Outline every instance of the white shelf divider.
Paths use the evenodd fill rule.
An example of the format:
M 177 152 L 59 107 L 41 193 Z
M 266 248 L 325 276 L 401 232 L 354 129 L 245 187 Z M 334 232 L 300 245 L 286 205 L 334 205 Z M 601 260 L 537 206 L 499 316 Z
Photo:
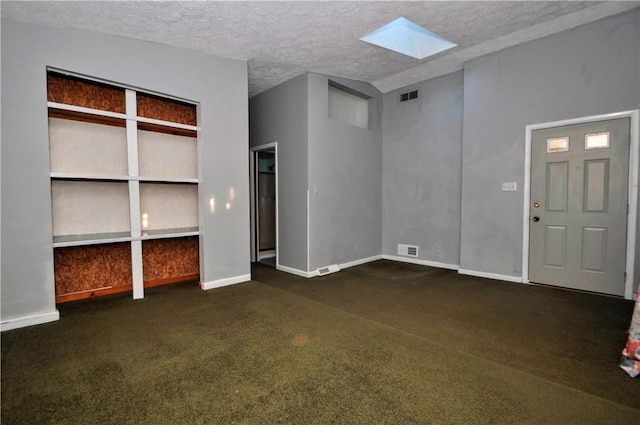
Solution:
M 102 244 L 124 242 L 128 242 L 132 240 L 130 232 L 115 232 L 113 233 L 90 234 L 74 235 L 62 235 L 53 237 L 53 248 L 80 246 Z
M 151 230 L 147 230 L 143 231 L 139 239 L 142 240 L 146 240 L 161 239 L 182 237 L 195 236 L 199 235 L 199 227 L 189 227 L 187 228 L 177 228 L 169 229 Z M 138 238 L 133 238 L 137 240 Z
M 200 127 L 192 125 L 178 123 L 167 121 L 149 118 L 137 116 L 136 118 L 138 122 L 146 123 L 151 124 L 157 125 L 165 127 L 182 129 L 186 130 L 199 131 Z
M 133 288 L 133 299 L 140 299 L 144 298 L 143 268 L 142 265 L 142 242 L 139 240 L 132 240 L 131 243 L 132 269 L 132 276 L 133 280 L 132 284 Z
M 99 180 L 106 180 L 125 181 L 130 180 L 130 176 L 122 175 L 93 174 L 77 173 L 51 172 L 49 176 L 53 179 L 68 179 Z
M 127 115 L 122 113 L 101 110 L 78 106 L 59 103 L 53 102 L 46 102 L 49 109 L 63 110 L 66 111 L 75 112 L 93 115 L 114 118 L 122 119 L 126 119 Z
M 141 176 L 136 179 L 141 182 L 160 183 L 176 183 L 195 184 L 199 183 L 197 178 L 176 178 L 166 177 L 168 178 L 160 177 L 145 177 Z

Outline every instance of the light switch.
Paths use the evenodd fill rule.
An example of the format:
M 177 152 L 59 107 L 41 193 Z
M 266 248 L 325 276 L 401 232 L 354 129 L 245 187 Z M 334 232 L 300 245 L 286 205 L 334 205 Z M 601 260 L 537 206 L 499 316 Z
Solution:
M 517 189 L 517 183 L 515 182 L 503 182 L 502 185 L 502 191 L 516 191 Z

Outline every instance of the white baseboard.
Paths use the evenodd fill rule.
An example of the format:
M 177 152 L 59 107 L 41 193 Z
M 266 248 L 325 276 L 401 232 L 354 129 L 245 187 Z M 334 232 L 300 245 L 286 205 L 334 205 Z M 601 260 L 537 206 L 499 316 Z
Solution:
M 458 272 L 460 274 L 492 279 L 505 281 L 517 283 L 523 283 L 522 277 L 499 274 L 490 273 L 477 271 L 463 269 L 459 269 Z
M 408 263 L 427 266 L 446 269 L 455 270 L 459 270 L 459 265 L 438 262 L 432 261 L 409 258 L 391 255 L 383 255 L 382 257 L 387 260 L 389 260 Z
M 277 264 L 276 269 L 284 272 L 296 275 L 302 277 L 306 278 L 310 278 L 316 276 L 317 276 L 317 271 L 311 272 L 307 272 L 281 265 Z
M 274 250 L 268 250 L 270 251 L 266 251 L 260 252 L 258 254 L 258 261 L 265 259 L 276 257 L 276 251 Z
M 361 259 L 337 265 L 341 269 L 343 269 L 363 264 L 383 259 L 383 255 L 378 255 L 370 257 Z
M 56 310 L 52 312 L 34 315 L 21 317 L 0 322 L 0 331 L 6 331 L 19 328 L 36 325 L 42 324 L 59 320 L 60 316 L 59 312 Z
M 200 287 L 204 290 L 207 290 L 226 286 L 240 283 L 250 281 L 252 275 L 248 274 L 227 278 L 216 280 L 209 282 L 203 282 Z

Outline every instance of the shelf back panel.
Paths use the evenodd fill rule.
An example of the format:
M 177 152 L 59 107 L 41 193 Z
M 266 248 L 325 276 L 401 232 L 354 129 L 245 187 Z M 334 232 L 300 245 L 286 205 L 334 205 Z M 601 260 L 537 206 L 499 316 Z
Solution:
M 196 138 L 139 130 L 138 133 L 138 144 L 139 172 L 140 176 L 162 178 L 180 178 L 197 179 L 198 175 L 197 168 L 197 142 Z
M 189 277 L 199 273 L 199 239 L 196 235 L 191 237 L 186 237 L 143 241 L 142 247 L 143 279 L 146 282 L 150 281 L 167 280 L 174 278 L 185 277 Z
M 140 183 L 140 199 L 141 227 L 143 231 L 148 230 L 197 227 L 199 225 L 198 206 L 198 190 L 197 185 L 179 184 L 170 184 Z
M 138 92 L 136 97 L 137 111 L 137 115 L 141 117 L 149 118 L 177 123 L 197 126 L 196 107 L 195 105 Z
M 127 164 L 127 139 L 126 128 L 57 118 L 49 118 L 49 135 L 51 172 L 87 174 L 122 175 L 127 175 L 128 171 Z
M 55 290 L 56 296 L 60 296 L 106 288 L 111 288 L 131 286 L 132 277 L 131 258 L 131 248 L 130 243 L 116 243 L 112 244 L 76 247 L 54 248 L 54 262 Z
M 130 231 L 129 198 L 127 182 L 72 181 L 56 180 L 51 182 L 52 197 L 53 231 L 54 236 L 126 232 Z
M 50 72 L 47 76 L 47 101 L 78 106 L 112 112 L 125 113 L 125 90 L 123 89 L 73 77 Z

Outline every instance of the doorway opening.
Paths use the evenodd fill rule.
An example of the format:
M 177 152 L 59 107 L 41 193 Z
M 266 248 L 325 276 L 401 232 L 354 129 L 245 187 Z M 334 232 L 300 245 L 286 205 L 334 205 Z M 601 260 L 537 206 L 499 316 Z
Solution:
M 526 126 L 523 226 L 523 282 L 541 283 L 610 294 L 632 298 L 635 266 L 638 188 L 639 114 L 637 110 Z M 608 156 L 613 154 L 615 143 L 619 144 L 617 157 L 628 163 L 619 168 L 615 176 L 616 159 Z M 622 121 L 626 131 L 606 130 L 615 120 Z M 614 141 L 615 133 L 620 133 L 621 140 Z M 617 208 L 620 213 L 612 215 L 608 213 Z M 594 282 L 601 278 L 600 287 Z M 619 271 L 610 274 L 615 267 Z
M 277 142 L 252 148 L 250 155 L 251 207 L 251 261 L 263 263 L 272 267 L 277 267 L 278 261 L 278 230 L 277 161 Z

